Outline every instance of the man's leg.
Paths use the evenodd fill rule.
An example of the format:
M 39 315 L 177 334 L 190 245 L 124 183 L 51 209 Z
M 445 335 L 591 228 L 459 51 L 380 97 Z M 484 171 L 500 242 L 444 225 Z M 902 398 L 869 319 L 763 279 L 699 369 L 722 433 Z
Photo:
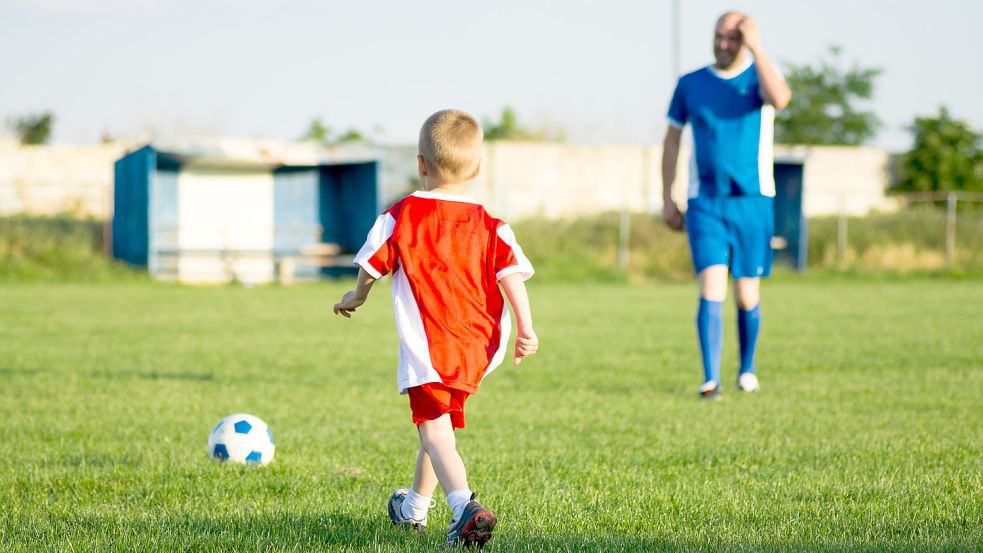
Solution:
M 422 452 L 428 456 L 435 476 L 445 493 L 454 518 L 459 518 L 465 507 L 470 500 L 472 493 L 468 486 L 465 467 L 461 458 L 456 449 L 456 440 L 449 413 L 445 413 L 436 419 L 422 422 L 418 425 Z
M 700 299 L 696 322 L 698 336 L 704 371 L 704 386 L 709 388 L 700 392 L 707 392 L 711 390 L 709 383 L 714 382 L 719 388 L 720 380 L 720 361 L 723 331 L 722 304 L 726 297 L 728 272 L 727 265 L 712 265 L 699 272 Z
M 740 373 L 754 373 L 754 357 L 760 322 L 760 278 L 740 278 L 734 280 L 735 296 L 737 301 L 740 354 Z
M 740 369 L 738 377 L 738 388 L 743 391 L 754 392 L 759 389 L 759 383 L 755 371 L 754 359 L 760 324 L 760 278 L 737 278 L 735 282 L 735 296 L 737 300 L 737 314 L 739 334 L 740 358 Z

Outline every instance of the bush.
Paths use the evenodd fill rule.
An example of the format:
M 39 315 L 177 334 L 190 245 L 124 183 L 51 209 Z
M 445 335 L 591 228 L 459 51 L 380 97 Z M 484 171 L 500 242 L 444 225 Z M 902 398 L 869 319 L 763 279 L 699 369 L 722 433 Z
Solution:
M 0 217 L 0 280 L 102 280 L 124 278 L 137 278 L 138 273 L 109 259 L 105 252 L 104 223 L 100 221 L 74 218 L 64 215 L 50 217 L 20 215 L 9 217 Z

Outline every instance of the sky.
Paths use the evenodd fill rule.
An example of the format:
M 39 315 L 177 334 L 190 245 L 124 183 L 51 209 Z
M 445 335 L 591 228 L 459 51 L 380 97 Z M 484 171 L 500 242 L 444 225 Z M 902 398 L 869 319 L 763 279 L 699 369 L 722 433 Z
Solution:
M 56 114 L 54 142 L 95 143 L 104 133 L 120 138 L 198 134 L 291 139 L 301 136 L 315 116 L 334 129 L 356 128 L 382 143 L 414 144 L 420 124 L 431 112 L 452 106 L 482 117 L 497 117 L 505 105 L 513 106 L 523 124 L 564 130 L 570 142 L 581 144 L 659 143 L 665 130 L 665 112 L 674 84 L 671 0 L 358 0 L 0 0 L 0 120 L 48 109 Z M 906 128 L 916 116 L 936 113 L 941 104 L 977 129 L 983 128 L 983 87 L 976 36 L 983 17 L 983 2 L 950 0 L 828 0 L 820 3 L 797 0 L 680 0 L 680 65 L 684 73 L 712 62 L 711 34 L 717 15 L 735 8 L 758 18 L 764 47 L 780 67 L 819 61 L 833 44 L 842 47 L 842 63 L 883 69 L 869 105 L 885 123 L 872 145 L 899 152 L 912 143 Z

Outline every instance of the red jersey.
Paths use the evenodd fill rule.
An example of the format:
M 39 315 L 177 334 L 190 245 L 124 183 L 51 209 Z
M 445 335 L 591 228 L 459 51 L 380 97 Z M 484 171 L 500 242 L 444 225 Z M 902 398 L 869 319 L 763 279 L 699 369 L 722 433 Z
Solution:
M 398 386 L 400 393 L 425 383 L 440 382 L 449 387 L 473 393 L 482 379 L 504 360 L 511 328 L 510 317 L 497 281 L 510 274 L 519 273 L 525 281 L 535 272 L 517 243 L 510 227 L 502 221 L 492 217 L 474 200 L 460 196 L 420 191 L 402 199 L 378 217 L 364 245 L 355 257 L 355 263 L 377 279 L 392 272 L 392 296 L 399 342 Z

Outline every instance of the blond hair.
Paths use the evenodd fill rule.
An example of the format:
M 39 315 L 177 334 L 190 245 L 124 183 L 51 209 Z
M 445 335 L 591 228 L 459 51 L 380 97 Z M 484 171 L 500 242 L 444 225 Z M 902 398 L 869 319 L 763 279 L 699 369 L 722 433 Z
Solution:
M 468 113 L 458 110 L 449 109 L 439 111 L 431 115 L 424 123 L 420 132 L 418 147 L 429 171 L 433 172 L 436 177 L 451 181 L 470 179 L 476 174 L 480 161 L 483 137 L 483 131 L 478 121 Z

